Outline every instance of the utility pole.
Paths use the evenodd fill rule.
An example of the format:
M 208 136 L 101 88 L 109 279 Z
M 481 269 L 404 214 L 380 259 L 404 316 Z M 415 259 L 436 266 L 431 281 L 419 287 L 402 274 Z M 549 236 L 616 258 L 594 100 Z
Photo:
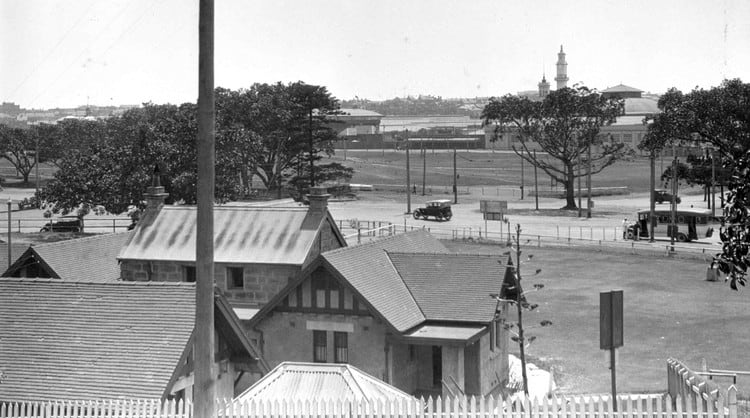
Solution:
M 577 171 L 578 177 L 577 175 L 578 185 L 578 217 L 582 217 L 582 210 L 581 205 L 582 207 L 581 184 L 581 158 L 580 151 L 577 146 Z
M 458 204 L 458 200 L 457 195 L 458 197 L 457 188 L 457 151 L 455 147 L 454 146 L 453 165 L 453 184 L 454 200 L 454 204 Z
M 422 196 L 425 196 L 426 182 L 426 151 L 422 148 L 421 147 L 420 152 L 422 154 L 423 164 L 423 170 L 422 175 L 423 173 L 422 180 Z
M 215 149 L 214 52 L 214 0 L 200 0 L 199 13 L 199 72 L 197 161 L 198 165 L 197 194 L 196 278 L 196 296 L 194 358 L 194 416 L 204 418 L 217 417 L 216 405 L 215 382 L 213 373 L 214 353 L 214 249 L 213 245 L 214 235 L 213 221 Z
M 537 164 L 534 164 L 534 179 L 535 189 L 534 187 L 535 193 L 535 208 L 538 212 L 539 208 L 538 195 L 538 181 Z M 536 156 L 536 152 L 534 149 L 533 154 L 533 158 L 535 162 L 537 161 Z
M 592 201 L 591 199 L 592 195 L 591 172 L 591 144 L 589 143 L 587 151 L 587 184 L 588 188 L 587 207 L 587 218 L 591 218 L 591 211 Z
M 35 163 L 36 181 L 35 196 L 38 196 L 40 183 L 39 166 L 39 139 L 37 136 L 35 144 L 36 145 L 35 156 Z M 10 259 L 9 262 L 10 264 Z
M 677 149 L 673 143 L 672 146 L 672 156 L 674 157 L 672 161 L 672 215 L 670 221 L 669 221 L 672 232 L 670 235 L 670 243 L 672 252 L 674 252 L 674 240 L 677 234 L 677 188 Z
M 407 214 L 411 213 L 411 196 L 410 173 L 410 146 L 408 140 L 408 136 L 406 139 L 406 184 L 407 206 Z
M 520 200 L 524 200 L 524 171 L 525 173 L 524 164 L 524 160 L 522 156 L 521 157 L 521 179 L 520 192 L 521 196 Z
M 656 157 L 655 150 L 652 150 L 650 154 L 650 207 L 649 222 L 650 230 L 649 241 L 654 243 L 655 239 L 654 237 L 655 221 L 655 198 L 654 194 L 655 184 L 655 173 Z
M 8 214 L 7 216 L 8 220 L 7 229 L 8 233 L 7 234 L 7 241 L 8 263 L 8 267 L 13 263 L 12 254 L 11 248 L 12 248 L 11 236 L 12 228 L 12 221 L 11 217 L 12 207 L 12 200 L 9 196 L 7 203 L 7 210 Z M 52 224 L 50 221 L 50 231 L 52 231 Z
M 310 95 L 307 99 L 308 105 L 308 124 L 309 146 L 310 170 L 310 188 L 315 187 L 314 159 L 314 145 L 312 129 L 312 115 L 313 111 L 311 102 L 310 101 Z M 312 95 L 312 92 L 308 93 Z
M 711 200 L 712 216 L 714 217 L 716 216 L 715 205 L 715 153 L 713 149 L 711 149 L 711 186 Z

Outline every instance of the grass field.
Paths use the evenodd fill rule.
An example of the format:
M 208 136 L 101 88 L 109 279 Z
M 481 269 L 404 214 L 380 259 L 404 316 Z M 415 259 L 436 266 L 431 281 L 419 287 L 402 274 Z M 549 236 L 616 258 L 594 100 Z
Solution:
M 670 357 L 677 358 L 695 370 L 700 370 L 703 358 L 711 369 L 750 370 L 746 349 L 750 341 L 747 325 L 750 316 L 747 291 L 732 291 L 726 283 L 705 281 L 707 262 L 699 259 L 668 258 L 660 254 L 632 256 L 625 250 L 602 250 L 587 247 L 569 248 L 531 248 L 524 249 L 524 255 L 533 254 L 533 259 L 522 266 L 522 273 L 542 269 L 541 275 L 523 279 L 527 289 L 534 283 L 544 283 L 544 290 L 528 294 L 529 301 L 540 305 L 539 312 L 525 314 L 524 321 L 529 326 L 545 319 L 552 320 L 553 326 L 529 330 L 537 338 L 527 351 L 532 360 L 546 369 L 554 366 L 556 379 L 561 391 L 567 393 L 607 393 L 610 389 L 610 372 L 605 352 L 599 350 L 599 293 L 615 289 L 624 290 L 624 346 L 618 350 L 617 367 L 617 388 L 622 393 L 662 392 L 666 390 L 666 360 Z M 507 247 L 445 241 L 447 246 L 456 252 L 476 252 L 501 254 Z M 746 395 L 750 379 L 746 376 L 738 381 L 739 389 Z M 517 344 L 511 343 L 512 352 L 518 353 Z
M 518 187 L 521 183 L 521 159 L 512 152 L 468 151 L 457 151 L 456 160 L 456 170 L 459 177 L 459 186 L 485 186 Z M 403 184 L 406 177 L 406 151 L 382 150 L 349 150 L 345 161 L 341 149 L 330 159 L 356 169 L 352 183 L 377 184 Z M 620 161 L 592 177 L 592 187 L 626 187 L 635 192 L 647 192 L 649 185 L 649 166 L 647 157 L 634 157 L 626 161 Z M 426 172 L 426 184 L 436 186 L 451 186 L 453 182 L 453 151 L 426 151 L 423 158 L 417 149 L 410 153 L 411 182 L 421 186 L 423 170 Z M 527 190 L 532 190 L 534 183 L 534 168 L 527 163 L 523 165 L 523 181 Z M 550 176 L 538 169 L 539 190 L 549 189 L 551 185 Z M 661 173 L 662 165 L 661 161 L 657 161 L 656 172 Z

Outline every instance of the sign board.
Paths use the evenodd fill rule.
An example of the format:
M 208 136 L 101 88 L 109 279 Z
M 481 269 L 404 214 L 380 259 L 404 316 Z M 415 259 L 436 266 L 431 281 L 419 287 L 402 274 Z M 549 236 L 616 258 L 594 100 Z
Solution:
M 507 201 L 501 200 L 480 200 L 480 212 L 485 213 L 507 213 Z
M 487 212 L 483 214 L 484 218 L 484 220 L 492 220 L 503 221 L 504 219 L 504 213 Z
M 611 349 L 623 346 L 623 290 L 616 290 L 608 292 L 600 292 L 600 349 Z

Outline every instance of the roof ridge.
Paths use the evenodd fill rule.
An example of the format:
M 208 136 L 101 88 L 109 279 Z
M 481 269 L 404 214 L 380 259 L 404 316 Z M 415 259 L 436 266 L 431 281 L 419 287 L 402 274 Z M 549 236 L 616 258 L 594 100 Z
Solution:
M 122 235 L 134 233 L 131 229 L 130 231 L 96 234 L 79 238 L 68 239 L 55 241 L 51 242 L 44 242 L 36 244 L 34 243 L 30 244 L 31 247 L 36 248 L 48 246 L 70 242 L 76 242 L 89 241 L 106 237 L 110 237 L 114 235 L 122 234 Z
M 428 233 L 425 229 L 422 228 L 410 231 L 399 234 L 398 233 L 390 236 L 378 237 L 366 243 L 338 248 L 324 252 L 323 254 L 336 254 L 345 250 L 352 250 L 360 248 L 368 247 L 372 247 L 378 244 L 391 240 L 399 238 L 405 235 L 416 235 L 419 233 Z
M 236 204 L 237 205 L 229 204 L 224 205 L 214 205 L 214 209 L 219 210 L 236 210 L 240 209 L 242 210 L 263 211 L 267 210 L 270 211 L 286 211 L 290 210 L 307 212 L 309 207 L 297 206 L 256 206 Z M 197 206 L 189 205 L 166 205 L 161 209 L 174 210 L 197 210 Z
M 110 286 L 114 285 L 121 286 L 152 286 L 156 287 L 160 286 L 169 287 L 195 287 L 195 283 L 183 282 L 151 281 L 135 281 L 115 280 L 103 282 L 82 279 L 78 280 L 74 279 L 44 278 L 27 278 L 3 277 L 0 281 L 0 283 L 7 283 L 11 282 L 20 283 L 55 283 L 71 285 L 103 285 Z

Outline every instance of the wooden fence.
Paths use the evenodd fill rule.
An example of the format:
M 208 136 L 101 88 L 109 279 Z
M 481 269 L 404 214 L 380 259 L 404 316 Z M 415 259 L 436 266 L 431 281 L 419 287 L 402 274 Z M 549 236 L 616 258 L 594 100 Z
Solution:
M 667 380 L 668 388 L 667 392 L 673 399 L 679 397 L 691 401 L 692 406 L 695 407 L 700 403 L 704 407 L 708 404 L 716 405 L 720 397 L 720 390 L 718 385 L 693 371 L 676 359 L 670 358 L 667 362 Z
M 565 396 L 530 400 L 526 398 L 463 397 L 406 401 L 313 401 L 250 401 L 245 403 L 219 402 L 217 417 L 223 418 L 253 418 L 257 417 L 294 418 L 301 417 L 318 418 L 351 417 L 393 418 L 397 417 L 410 418 L 608 418 L 738 418 L 736 390 L 733 385 L 725 396 L 718 396 L 716 402 L 702 403 L 684 402 L 680 396 L 673 400 L 670 395 L 625 395 L 617 397 L 617 411 L 609 396 Z M 191 403 L 124 400 L 108 401 L 68 401 L 0 404 L 0 418 L 60 418 L 65 417 L 88 418 L 120 417 L 135 418 L 193 418 Z

